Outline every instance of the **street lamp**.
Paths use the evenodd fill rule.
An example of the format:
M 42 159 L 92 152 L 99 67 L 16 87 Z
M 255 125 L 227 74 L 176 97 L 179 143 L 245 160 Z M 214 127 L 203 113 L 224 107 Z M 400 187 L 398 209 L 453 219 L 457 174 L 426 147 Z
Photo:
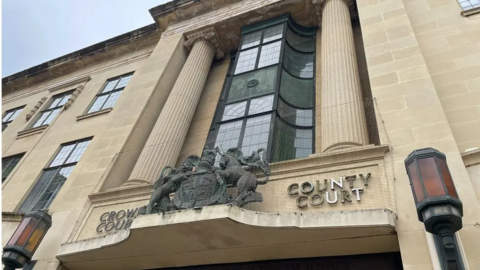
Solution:
M 437 235 L 441 238 L 442 245 L 445 250 L 450 250 L 454 249 L 456 244 L 455 240 L 454 233 L 462 228 L 463 205 L 458 195 L 446 162 L 446 156 L 437 150 L 432 148 L 424 148 L 412 152 L 405 161 L 406 168 L 416 205 L 419 220 L 424 223 L 425 229 L 432 234 Z M 452 258 L 447 260 L 448 265 L 456 264 L 459 258 Z
M 22 221 L 6 245 L 3 249 L 2 261 L 4 265 L 4 270 L 12 270 L 16 268 L 21 268 L 30 261 L 37 248 L 51 226 L 51 216 L 44 212 L 39 211 L 37 212 L 32 212 L 25 215 Z

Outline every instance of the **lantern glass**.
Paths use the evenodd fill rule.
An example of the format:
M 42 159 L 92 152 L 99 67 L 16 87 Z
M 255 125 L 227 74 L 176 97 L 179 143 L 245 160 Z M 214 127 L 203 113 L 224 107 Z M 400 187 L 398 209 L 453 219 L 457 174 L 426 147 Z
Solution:
M 437 157 L 437 163 L 439 167 L 441 173 L 445 183 L 445 185 L 447 189 L 448 195 L 458 199 L 458 195 L 457 195 L 455 187 L 451 177 L 451 175 L 447 167 L 446 161 L 442 159 L 438 159 Z
M 415 196 L 416 201 L 417 203 L 423 201 L 425 198 L 421 182 L 420 182 L 418 170 L 415 161 L 408 166 L 408 168 L 410 176 L 410 180 L 411 180 Z
M 418 161 L 418 167 L 419 165 L 421 175 L 423 179 L 423 183 L 428 197 L 443 196 L 445 195 L 445 190 L 438 170 L 433 156 L 428 158 L 420 159 Z
M 7 244 L 8 245 L 15 245 L 20 236 L 23 232 L 25 228 L 29 223 L 31 219 L 31 217 L 26 217 L 28 218 L 24 218 L 23 220 L 11 238 Z
M 25 250 L 31 253 L 34 253 L 44 235 L 44 234 L 47 229 L 47 227 L 45 223 L 43 222 L 41 222 L 33 233 L 29 240 L 28 241 L 25 247 Z
M 24 230 L 22 234 L 15 245 L 19 246 L 24 247 L 27 242 L 37 226 L 40 221 L 40 220 L 33 217 L 28 224 Z

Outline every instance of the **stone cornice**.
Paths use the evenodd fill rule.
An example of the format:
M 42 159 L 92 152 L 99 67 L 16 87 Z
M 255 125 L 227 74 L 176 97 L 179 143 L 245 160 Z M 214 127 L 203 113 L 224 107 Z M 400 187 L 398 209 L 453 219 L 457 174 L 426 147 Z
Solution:
M 219 59 L 223 58 L 225 54 L 225 50 L 219 38 L 219 36 L 217 32 L 214 27 L 210 27 L 202 29 L 201 30 L 189 33 L 186 34 L 186 39 L 187 39 L 184 44 L 189 50 L 191 50 L 195 42 L 199 40 L 205 40 L 207 41 L 214 47 L 215 51 L 215 56 L 218 60 Z
M 23 220 L 24 214 L 20 213 L 12 212 L 2 212 L 2 222 L 20 222 Z

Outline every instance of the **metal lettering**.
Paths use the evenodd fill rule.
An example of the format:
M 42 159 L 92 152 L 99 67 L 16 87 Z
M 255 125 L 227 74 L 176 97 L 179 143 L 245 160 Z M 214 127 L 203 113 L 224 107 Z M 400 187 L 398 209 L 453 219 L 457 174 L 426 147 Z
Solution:
M 112 230 L 115 226 L 115 223 L 113 222 L 108 222 L 105 227 L 106 232 L 108 232 Z M 108 226 L 111 225 L 111 227 Z
M 364 186 L 368 186 L 368 181 L 371 175 L 371 173 L 368 173 L 365 178 L 363 175 L 364 174 L 359 174 L 359 176 L 363 179 L 364 183 Z
M 298 195 L 298 190 L 293 191 L 292 189 L 294 188 L 298 188 L 298 184 L 296 183 L 292 183 L 294 184 L 289 185 L 287 189 L 288 194 L 291 195 Z
M 357 202 L 358 201 L 362 200 L 361 199 L 360 197 L 360 193 L 364 192 L 363 191 L 363 188 L 354 188 L 356 189 L 352 189 L 352 192 L 356 193 Z
M 111 211 L 108 218 L 108 221 L 114 221 L 114 220 L 116 213 L 115 211 Z
M 107 220 L 107 218 L 109 214 L 109 212 L 105 212 L 105 213 L 101 215 L 100 220 L 102 222 L 106 222 Z
M 343 189 L 343 177 L 340 177 L 340 179 L 338 183 L 335 179 L 332 178 L 330 179 L 331 183 L 331 190 L 334 190 L 334 184 L 338 186 Z
M 126 214 L 127 213 L 123 210 L 119 210 L 121 211 L 117 212 L 116 217 L 117 220 L 121 220 L 121 219 L 125 218 Z M 119 214 L 124 213 L 121 215 Z
M 115 230 L 121 230 L 125 223 L 125 220 L 120 220 L 122 221 L 117 221 L 116 225 L 115 226 Z M 120 223 L 120 227 L 119 225 Z
M 308 197 L 303 195 L 301 196 L 299 196 L 296 200 L 297 207 L 302 208 L 304 208 L 308 206 L 307 203 L 301 204 L 301 200 L 306 199 L 308 199 Z
M 311 193 L 314 189 L 314 186 L 312 182 L 308 181 L 303 183 L 302 183 L 300 187 L 300 189 L 303 194 L 307 194 Z M 307 185 L 309 186 L 308 189 L 305 189 L 306 184 Z
M 317 190 L 318 192 L 322 192 L 326 190 L 328 185 L 327 182 L 329 180 L 325 179 L 324 180 L 324 186 L 325 187 L 321 188 L 320 182 L 318 179 L 316 182 L 317 186 Z
M 96 232 L 100 233 L 103 232 L 103 229 L 99 229 L 102 227 L 100 226 L 104 226 L 107 224 L 103 222 L 99 224 L 96 229 Z
M 355 187 L 353 185 L 354 180 L 356 180 L 356 175 L 352 175 L 354 176 L 347 176 L 346 175 L 345 180 L 349 182 L 349 187 L 351 188 Z
M 322 195 L 320 194 L 316 194 L 312 196 L 311 199 L 311 205 L 314 206 L 318 206 L 322 204 L 324 200 Z M 320 200 L 316 202 L 314 202 L 315 198 L 319 198 Z
M 350 198 L 350 194 L 348 190 L 342 190 L 342 201 L 340 202 L 344 203 L 345 201 L 352 202 Z
M 134 218 L 136 215 L 137 210 L 138 212 L 138 208 L 134 209 L 128 209 L 127 212 L 127 217 L 130 218 Z
M 326 199 L 327 203 L 332 204 L 337 202 L 338 200 L 338 193 L 337 191 L 333 191 L 335 200 L 331 201 L 329 195 L 330 192 L 327 191 L 326 194 Z
M 126 229 L 130 228 L 131 224 L 132 226 L 133 220 L 134 219 L 127 219 L 124 229 Z

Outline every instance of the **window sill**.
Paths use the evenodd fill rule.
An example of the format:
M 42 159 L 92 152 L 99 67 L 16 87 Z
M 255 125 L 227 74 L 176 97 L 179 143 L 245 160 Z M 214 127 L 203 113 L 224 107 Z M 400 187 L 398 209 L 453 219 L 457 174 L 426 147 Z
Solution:
M 108 108 L 106 109 L 105 109 L 90 113 L 82 115 L 76 117 L 78 121 L 92 117 L 99 115 L 105 114 L 110 112 L 114 108 Z
M 32 128 L 18 132 L 17 135 L 17 139 L 23 138 L 26 137 L 43 132 L 49 125 L 43 125 L 38 127 Z
M 476 14 L 480 13 L 480 7 L 475 7 L 477 8 L 474 8 L 462 11 L 461 14 L 462 16 L 466 17 Z

